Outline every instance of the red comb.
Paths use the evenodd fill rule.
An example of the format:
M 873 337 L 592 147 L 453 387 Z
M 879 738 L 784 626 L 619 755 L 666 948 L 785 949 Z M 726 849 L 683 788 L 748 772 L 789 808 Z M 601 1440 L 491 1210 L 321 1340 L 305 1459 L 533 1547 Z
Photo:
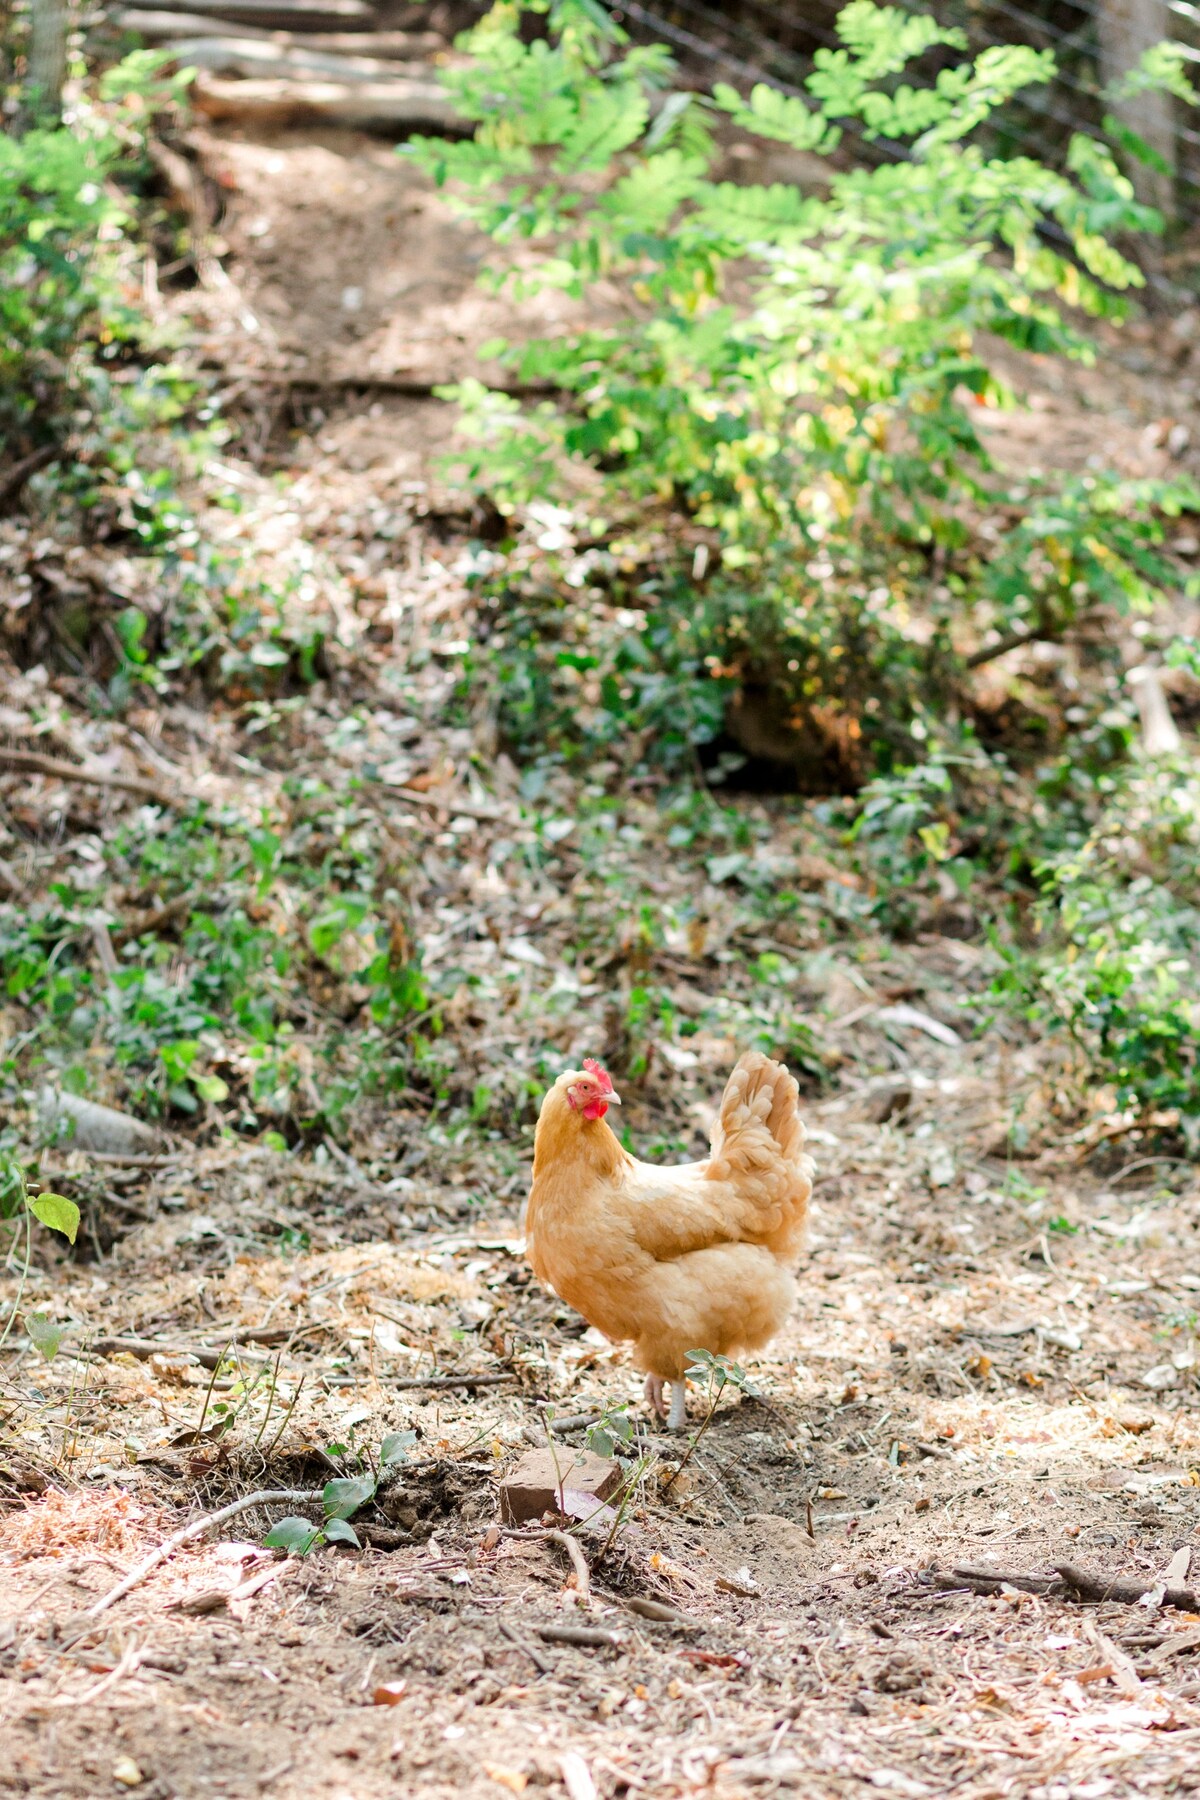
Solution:
M 585 1058 L 583 1064 L 584 1069 L 595 1078 L 602 1093 L 611 1093 L 615 1090 L 610 1074 L 594 1059 Z

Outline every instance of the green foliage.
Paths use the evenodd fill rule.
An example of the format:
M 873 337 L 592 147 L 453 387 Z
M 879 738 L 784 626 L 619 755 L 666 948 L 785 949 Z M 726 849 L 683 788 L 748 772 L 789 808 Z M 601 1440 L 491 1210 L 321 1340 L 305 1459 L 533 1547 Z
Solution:
M 417 1439 L 414 1431 L 392 1433 L 382 1441 L 379 1458 L 379 1473 L 331 1480 L 325 1484 L 322 1495 L 324 1519 L 319 1525 L 298 1516 L 289 1516 L 277 1522 L 263 1539 L 265 1547 L 284 1549 L 288 1554 L 303 1557 L 324 1543 L 337 1543 L 360 1549 L 361 1543 L 349 1520 L 374 1499 L 380 1481 L 388 1471 L 401 1466 L 408 1460 L 408 1450 Z
M 382 849 L 376 815 L 353 799 L 313 793 L 281 831 L 198 809 L 173 821 L 148 811 L 104 843 L 106 884 L 159 896 L 159 923 L 127 933 L 114 974 L 95 961 L 97 896 L 60 884 L 34 906 L 0 905 L 0 982 L 27 1022 L 18 1053 L 0 1066 L 10 1083 L 50 1064 L 69 1088 L 88 1090 L 96 1063 L 104 1061 L 120 1083 L 117 1097 L 144 1115 L 209 1116 L 244 1132 L 286 1122 L 292 1134 L 337 1123 L 356 1098 L 405 1083 L 414 1051 L 408 1022 L 428 1005 L 425 986 L 408 950 L 401 894 L 404 876 Z
M 488 277 L 522 294 L 552 287 L 581 298 L 602 281 L 628 297 L 619 319 L 504 350 L 522 379 L 553 382 L 566 401 L 527 408 L 472 381 L 454 389 L 470 441 L 465 475 L 543 541 L 550 506 L 559 540 L 574 529 L 575 555 L 545 556 L 513 609 L 513 555 L 494 588 L 505 618 L 495 656 L 510 741 L 584 754 L 630 730 L 654 734 L 655 754 L 680 763 L 717 733 L 731 684 L 765 679 L 804 731 L 828 708 L 859 738 L 848 779 L 911 752 L 923 707 L 942 708 L 963 626 L 1059 633 L 1088 605 L 1145 606 L 1174 576 L 1161 545 L 1161 516 L 1197 503 L 1190 483 L 1125 485 L 1099 475 L 1010 493 L 991 466 L 976 425 L 983 409 L 1011 402 L 987 363 L 989 335 L 1028 352 L 1091 356 L 1079 315 L 1118 319 L 1141 274 L 1116 241 L 1160 226 L 1098 139 L 1076 136 L 1064 171 L 989 155 L 985 137 L 1015 93 L 1053 78 L 1051 54 L 1010 45 L 950 64 L 929 87 L 898 80 L 930 45 L 960 54 L 964 40 L 927 17 L 855 0 L 839 17 L 840 48 L 820 52 L 803 100 L 768 88 L 659 99 L 669 68 L 662 54 L 629 47 L 619 28 L 566 1 L 552 12 L 549 35 L 522 41 L 524 6 L 504 0 L 463 41 L 473 60 L 446 80 L 478 131 L 469 143 L 417 140 L 406 148 L 500 244 L 521 250 Z M 751 134 L 830 160 L 846 119 L 908 145 L 908 159 L 867 169 L 826 162 L 826 182 L 808 187 L 717 181 L 709 122 L 715 108 Z M 657 508 L 706 532 L 712 574 L 701 584 L 674 548 L 637 542 Z M 617 634 L 577 624 L 612 578 L 631 617 Z M 598 545 L 628 523 L 633 540 L 606 565 Z M 926 558 L 948 559 L 950 579 L 930 584 Z M 597 697 L 580 718 L 578 677 Z M 976 538 L 980 511 L 996 516 L 984 542 Z M 652 582 L 624 577 L 653 560 Z
M 70 125 L 0 134 L 0 443 L 10 449 L 59 443 L 70 426 L 87 429 L 114 394 L 106 370 L 122 347 L 140 337 L 143 323 L 121 295 L 122 256 L 131 214 L 115 178 L 136 163 L 140 137 L 155 110 L 178 99 L 189 77 L 160 78 L 164 54 L 141 52 L 109 71 L 103 85 L 104 103 L 81 102 Z
M 1188 1141 L 1200 1148 L 1200 986 L 1200 813 L 1193 767 L 1186 760 L 1136 757 L 1106 779 L 1103 809 L 1083 839 L 1048 856 L 1037 869 L 1042 895 L 1036 914 L 1037 946 L 1032 956 L 1021 946 L 1008 950 L 992 991 L 1038 1024 L 1064 1027 L 1079 1050 L 1085 1079 L 1095 1070 L 1111 1082 L 1115 1104 L 1139 1114 L 1176 1114 Z

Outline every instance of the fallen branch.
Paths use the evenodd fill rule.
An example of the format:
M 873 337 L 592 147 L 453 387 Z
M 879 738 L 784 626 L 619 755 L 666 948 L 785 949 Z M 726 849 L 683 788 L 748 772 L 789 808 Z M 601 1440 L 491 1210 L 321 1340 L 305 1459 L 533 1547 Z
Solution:
M 18 494 L 25 483 L 32 475 L 60 458 L 64 453 L 62 447 L 57 445 L 44 445 L 17 462 L 0 476 L 0 507 Z
M 585 1647 L 601 1647 L 620 1648 L 623 1641 L 618 1633 L 594 1627 L 575 1626 L 566 1624 L 548 1624 L 535 1627 L 538 1636 L 545 1642 L 566 1644 Z
M 219 1350 L 204 1346 L 198 1346 L 121 1336 L 102 1336 L 91 1341 L 87 1348 L 100 1355 L 127 1353 L 145 1361 L 155 1354 L 191 1357 L 203 1367 L 212 1370 L 217 1368 L 233 1353 L 240 1352 L 259 1360 L 271 1361 L 270 1355 L 264 1352 L 249 1350 L 234 1337 L 224 1348 Z M 250 1338 L 251 1334 L 246 1332 L 245 1337 Z
M 944 1592 L 965 1588 L 982 1595 L 995 1595 L 1006 1587 L 1037 1594 L 1047 1594 L 1061 1585 L 1057 1576 L 1040 1577 L 967 1565 L 954 1567 L 952 1574 L 941 1573 L 933 1575 L 933 1585 Z
M 259 1490 L 231 1503 L 214 1513 L 205 1515 L 171 1536 L 124 1577 L 122 1581 L 87 1609 L 86 1617 L 97 1618 L 127 1595 L 177 1550 L 204 1533 L 257 1506 L 280 1504 L 316 1504 L 323 1499 L 323 1489 L 310 1490 Z
M 549 1675 L 552 1671 L 552 1665 L 510 1625 L 505 1620 L 498 1620 L 498 1629 L 505 1638 L 523 1652 L 534 1664 L 540 1673 Z
M 370 56 L 401 63 L 426 61 L 448 49 L 445 39 L 435 32 L 378 31 L 310 32 L 268 29 L 240 21 L 233 29 L 240 40 L 272 43 L 282 49 L 305 49 Z M 151 43 L 165 43 L 221 34 L 229 29 L 228 22 L 211 13 L 197 12 L 176 13 L 155 7 L 127 9 L 116 14 L 113 21 L 120 29 L 136 33 Z
M 283 47 L 275 42 L 224 34 L 181 39 L 172 46 L 171 57 L 186 66 L 204 69 L 218 75 L 273 79 L 322 80 L 343 83 L 413 81 L 424 87 L 437 85 L 434 72 L 422 64 L 402 65 L 372 56 Z
M 175 807 L 188 803 L 187 794 L 168 795 L 151 783 L 111 771 L 79 765 L 31 751 L 0 747 L 0 766 L 66 781 L 124 792 L 165 807 Z
M 465 1374 L 401 1378 L 386 1381 L 387 1386 L 405 1390 L 426 1388 L 445 1390 L 460 1388 L 490 1387 L 516 1381 L 520 1378 L 514 1373 L 472 1375 Z
M 1002 636 L 996 643 L 978 649 L 965 658 L 966 669 L 976 669 L 1007 654 L 1012 650 L 1037 642 L 1055 642 L 1061 637 L 1061 627 L 1048 627 L 1044 629 L 1022 630 L 1012 630 Z
M 455 110 L 443 89 L 433 83 L 395 78 L 385 81 L 294 80 L 266 78 L 227 80 L 199 75 L 190 91 L 195 108 L 209 118 L 263 125 L 292 126 L 324 122 L 392 135 L 423 128 L 446 135 L 469 135 L 473 128 Z
M 1151 1579 L 1116 1577 L 1093 1573 L 1069 1562 L 1053 1565 L 1067 1588 L 1070 1598 L 1097 1603 L 1136 1604 L 1146 1594 L 1158 1590 L 1159 1582 Z M 1172 1586 L 1163 1588 L 1162 1604 L 1184 1611 L 1200 1612 L 1200 1593 L 1193 1589 Z
M 567 1533 L 554 1529 L 548 1529 L 544 1534 L 545 1538 L 566 1551 L 573 1567 L 577 1590 L 586 1606 L 590 1604 L 590 1572 L 581 1548 L 576 1540 Z
M 210 0 L 205 9 L 211 16 L 223 22 L 251 21 L 269 29 L 286 29 L 302 24 L 319 31 L 327 22 L 333 30 L 362 20 L 364 30 L 369 29 L 374 20 L 373 10 L 366 0 L 221 0 L 220 5 Z M 195 0 L 156 0 L 156 11 L 168 13 L 179 13 L 192 10 Z

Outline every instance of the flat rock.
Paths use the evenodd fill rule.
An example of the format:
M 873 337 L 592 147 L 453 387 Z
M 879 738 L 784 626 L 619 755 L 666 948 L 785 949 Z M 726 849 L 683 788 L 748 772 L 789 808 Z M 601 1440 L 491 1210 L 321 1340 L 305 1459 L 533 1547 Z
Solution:
M 623 1472 L 619 1463 L 586 1450 L 573 1451 L 565 1447 L 552 1456 L 548 1449 L 533 1450 L 525 1454 L 500 1486 L 500 1513 L 505 1524 L 516 1525 L 540 1519 L 546 1511 L 578 1513 L 579 1507 L 572 1497 L 595 1501 L 597 1506 L 611 1499 L 622 1486 Z M 560 1495 L 565 1492 L 567 1499 L 566 1508 Z

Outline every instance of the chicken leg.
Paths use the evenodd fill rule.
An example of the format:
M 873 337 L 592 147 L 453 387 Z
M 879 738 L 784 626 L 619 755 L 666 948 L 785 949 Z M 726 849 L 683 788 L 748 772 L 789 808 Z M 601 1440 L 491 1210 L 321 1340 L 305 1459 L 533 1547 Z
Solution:
M 686 1422 L 686 1382 L 682 1380 L 673 1382 L 669 1417 L 664 1399 L 666 1383 L 664 1378 L 648 1374 L 645 1385 L 645 1395 L 658 1418 L 666 1420 L 668 1430 L 674 1432 L 684 1429 Z

